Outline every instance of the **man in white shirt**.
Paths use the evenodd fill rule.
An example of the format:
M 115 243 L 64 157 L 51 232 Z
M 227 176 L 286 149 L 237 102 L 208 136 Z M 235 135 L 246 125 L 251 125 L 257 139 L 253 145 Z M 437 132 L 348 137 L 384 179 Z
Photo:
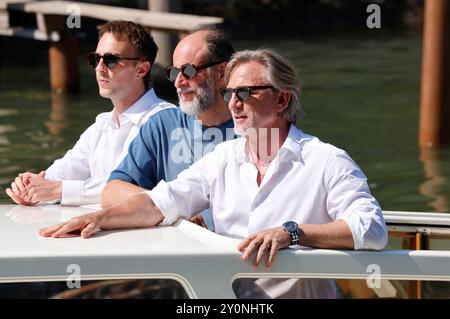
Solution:
M 126 21 L 111 21 L 102 26 L 99 32 L 99 41 L 95 52 L 90 53 L 87 57 L 89 63 L 95 70 L 100 95 L 111 100 L 114 107 L 112 111 L 99 114 L 94 122 L 81 136 L 73 148 L 67 152 L 63 158 L 57 160 L 44 172 L 37 174 L 26 172 L 20 174 L 6 191 L 13 201 L 22 205 L 29 205 L 45 202 L 60 202 L 67 205 L 79 205 L 99 202 L 101 193 L 109 174 L 121 161 L 127 153 L 128 146 L 148 118 L 161 110 L 175 106 L 158 98 L 153 89 L 149 89 L 150 73 L 158 49 L 151 36 L 141 25 Z
M 228 64 L 225 75 L 227 87 L 221 90 L 222 97 L 227 102 L 235 124 L 235 130 L 242 138 L 221 143 L 211 152 L 178 175 L 177 179 L 170 182 L 161 181 L 153 190 L 134 195 L 119 205 L 73 219 L 64 224 L 46 228 L 39 233 L 43 236 L 62 237 L 73 231 L 80 230 L 82 237 L 88 237 L 102 229 L 145 227 L 173 224 L 178 218 L 188 218 L 207 208 L 211 208 L 216 233 L 243 239 L 238 248 L 244 261 L 251 261 L 256 268 L 266 258 L 266 267 L 272 267 L 278 249 L 299 245 L 319 248 L 342 249 L 383 249 L 387 242 L 387 231 L 380 206 L 370 193 L 365 175 L 347 153 L 310 135 L 304 133 L 294 125 L 301 113 L 298 79 L 292 66 L 282 57 L 270 50 L 258 50 L 237 52 Z M 251 286 L 257 286 L 264 297 L 278 298 L 289 297 L 335 297 L 332 282 L 300 279 L 256 279 L 246 283 L 247 287 L 242 292 L 248 291 Z M 237 291 L 238 297 L 247 296 Z

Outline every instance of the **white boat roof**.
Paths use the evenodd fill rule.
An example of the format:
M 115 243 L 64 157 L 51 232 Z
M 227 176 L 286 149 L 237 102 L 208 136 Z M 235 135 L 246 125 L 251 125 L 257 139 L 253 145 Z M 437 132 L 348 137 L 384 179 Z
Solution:
M 53 205 L 34 207 L 8 205 L 0 207 L 0 234 L 2 243 L 1 252 L 2 257 L 45 257 L 78 256 L 140 255 L 149 253 L 168 254 L 167 250 L 170 246 L 170 254 L 190 255 L 208 252 L 213 253 L 219 251 L 229 251 L 235 242 L 236 246 L 240 241 L 225 237 L 227 244 L 223 244 L 224 238 L 195 225 L 186 222 L 180 227 L 160 227 L 156 229 L 106 230 L 89 239 L 84 239 L 80 237 L 54 239 L 38 235 L 39 229 L 57 224 L 79 215 L 100 209 L 89 207 L 76 207 Z M 196 234 L 195 239 L 192 235 L 192 230 L 190 226 L 194 226 Z M 206 232 L 208 239 L 202 237 Z
M 182 219 L 173 226 L 142 229 L 103 231 L 88 239 L 83 239 L 78 237 L 59 239 L 39 237 L 38 229 L 59 223 L 77 215 L 96 210 L 91 207 L 42 206 L 28 207 L 13 205 L 1 205 L 0 210 L 0 282 L 24 282 L 58 280 L 64 281 L 68 278 L 67 266 L 75 263 L 80 266 L 82 279 L 165 278 L 177 280 L 186 290 L 189 297 L 216 298 L 234 297 L 231 287 L 232 280 L 239 277 L 264 277 L 353 278 L 365 279 L 368 275 L 368 267 L 373 264 L 379 265 L 382 271 L 381 278 L 385 279 L 426 280 L 450 280 L 450 251 L 426 251 L 386 250 L 381 252 L 310 249 L 285 249 L 279 253 L 274 266 L 268 272 L 262 267 L 254 269 L 248 262 L 244 262 L 236 248 L 240 240 L 218 235 Z

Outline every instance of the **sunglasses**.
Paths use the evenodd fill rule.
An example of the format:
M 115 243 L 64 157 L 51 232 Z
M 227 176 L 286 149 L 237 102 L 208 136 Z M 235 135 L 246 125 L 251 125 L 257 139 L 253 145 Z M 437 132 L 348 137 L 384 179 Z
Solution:
M 227 61 L 219 61 L 197 66 L 193 65 L 195 64 L 187 63 L 178 68 L 171 66 L 166 68 L 166 75 L 168 80 L 174 83 L 177 77 L 180 72 L 185 78 L 189 79 L 195 77 L 199 71 L 221 63 L 226 62 Z
M 229 103 L 232 97 L 233 93 L 235 93 L 238 100 L 242 102 L 250 99 L 252 92 L 259 90 L 268 89 L 272 89 L 275 87 L 271 86 L 267 85 L 268 86 L 246 86 L 238 87 L 234 89 L 230 88 L 224 88 L 220 89 L 220 93 L 222 97 L 225 102 Z
M 118 63 L 119 60 L 141 60 L 141 58 L 139 57 L 123 57 L 110 53 L 106 53 L 103 55 L 93 52 L 92 52 L 85 56 L 91 68 L 96 68 L 102 58 L 103 60 L 104 65 L 105 64 L 107 68 L 111 69 L 115 67 Z

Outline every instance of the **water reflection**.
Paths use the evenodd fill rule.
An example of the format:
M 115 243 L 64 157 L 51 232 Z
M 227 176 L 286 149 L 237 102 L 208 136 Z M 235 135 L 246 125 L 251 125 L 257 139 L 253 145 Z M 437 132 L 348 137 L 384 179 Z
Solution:
M 51 95 L 51 106 L 50 119 L 44 123 L 48 129 L 49 133 L 56 136 L 60 135 L 63 130 L 67 127 L 66 112 L 67 99 L 66 95 L 58 94 L 54 92 Z
M 10 139 L 8 138 L 7 133 L 14 131 L 14 125 L 8 124 L 0 124 L 0 146 L 9 146 L 11 143 Z M 0 109 L 0 118 L 3 117 L 9 117 L 9 116 L 17 114 L 17 110 L 5 109 Z
M 25 206 L 18 205 L 11 208 L 6 214 L 11 220 L 17 223 L 23 223 L 30 224 L 48 222 L 57 223 L 66 221 L 74 217 L 94 211 L 95 209 L 92 208 L 51 205 Z
M 449 176 L 447 170 L 448 162 L 445 158 L 444 154 L 445 150 L 421 148 L 419 159 L 422 162 L 426 180 L 419 186 L 419 193 L 433 199 L 427 204 L 436 212 L 450 212 L 450 194 L 447 188 L 449 181 Z
M 14 127 L 11 125 L 6 124 L 8 125 L 0 125 L 0 146 L 8 146 L 12 143 L 6 134 L 7 133 L 14 130 Z

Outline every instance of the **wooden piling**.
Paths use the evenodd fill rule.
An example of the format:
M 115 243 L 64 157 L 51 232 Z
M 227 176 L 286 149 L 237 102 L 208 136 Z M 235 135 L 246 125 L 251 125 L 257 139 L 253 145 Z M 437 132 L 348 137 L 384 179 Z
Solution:
M 54 42 L 49 42 L 49 62 L 50 82 L 51 90 L 59 94 L 73 92 L 78 92 L 80 88 L 79 83 L 78 58 L 79 57 L 78 42 L 74 32 L 70 32 L 66 26 L 66 20 L 64 16 L 56 15 L 46 15 L 42 13 L 37 13 L 36 17 L 38 29 L 44 34 L 49 34 L 53 31 L 58 31 L 59 36 L 59 40 Z
M 59 42 L 50 42 L 49 53 L 50 81 L 52 91 L 59 93 L 78 92 L 80 88 L 79 83 L 78 58 L 78 46 L 75 34 L 69 33 L 63 33 Z
M 450 143 L 450 1 L 446 0 L 425 0 L 425 7 L 423 43 L 422 74 L 420 108 L 419 141 L 419 147 L 434 147 Z
M 160 31 L 152 31 L 152 35 L 155 41 L 158 46 L 158 52 L 156 62 L 157 63 L 164 67 L 172 64 L 172 55 L 175 47 L 179 39 L 176 34 Z M 180 8 L 180 4 L 178 0 L 148 0 L 148 7 L 151 11 L 156 12 L 178 12 Z

